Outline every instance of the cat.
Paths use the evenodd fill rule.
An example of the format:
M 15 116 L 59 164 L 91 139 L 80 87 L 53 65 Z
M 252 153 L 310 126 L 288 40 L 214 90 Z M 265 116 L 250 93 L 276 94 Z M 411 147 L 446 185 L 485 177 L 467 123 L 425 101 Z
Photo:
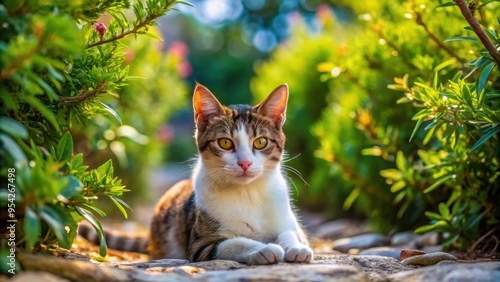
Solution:
M 154 259 L 170 258 L 185 259 L 193 262 L 217 259 L 231 260 L 252 265 L 274 264 L 281 261 L 301 263 L 309 263 L 313 260 L 314 254 L 291 206 L 288 184 L 280 167 L 284 152 L 285 136 L 282 129 L 286 116 L 286 109 L 289 92 L 288 86 L 284 84 L 273 90 L 263 102 L 255 106 L 241 105 L 223 106 L 205 86 L 196 83 L 193 98 L 194 116 L 196 125 L 195 139 L 199 155 L 190 180 L 181 181 L 166 191 L 157 204 L 150 229 L 149 240 L 122 237 L 116 248 L 109 237 L 108 246 L 113 248 L 143 251 L 148 243 L 148 253 Z

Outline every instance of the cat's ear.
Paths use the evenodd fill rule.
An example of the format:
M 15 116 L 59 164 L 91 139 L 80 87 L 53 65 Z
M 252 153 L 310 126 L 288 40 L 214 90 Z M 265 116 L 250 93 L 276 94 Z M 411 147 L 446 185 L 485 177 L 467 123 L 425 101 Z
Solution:
M 197 83 L 195 88 L 193 97 L 194 117 L 198 128 L 203 128 L 207 124 L 209 119 L 214 116 L 223 114 L 224 112 L 223 107 L 213 94 L 204 86 L 198 83 Z
M 277 127 L 281 127 L 284 123 L 286 118 L 286 110 L 289 92 L 288 84 L 284 84 L 279 86 L 271 92 L 265 100 L 259 104 L 254 107 L 254 111 L 260 114 L 268 117 L 272 119 Z

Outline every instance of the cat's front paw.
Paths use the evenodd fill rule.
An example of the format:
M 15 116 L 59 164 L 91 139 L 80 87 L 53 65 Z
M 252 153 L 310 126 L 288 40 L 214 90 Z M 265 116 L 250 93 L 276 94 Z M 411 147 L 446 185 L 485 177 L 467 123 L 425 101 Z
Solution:
M 285 253 L 282 247 L 278 245 L 269 243 L 265 247 L 258 249 L 251 254 L 248 260 L 248 264 L 253 265 L 258 265 L 275 264 L 284 259 L 283 258 Z
M 290 247 L 285 250 L 285 261 L 289 262 L 304 263 L 310 263 L 313 259 L 313 252 L 311 248 L 305 245 L 297 245 L 299 246 Z

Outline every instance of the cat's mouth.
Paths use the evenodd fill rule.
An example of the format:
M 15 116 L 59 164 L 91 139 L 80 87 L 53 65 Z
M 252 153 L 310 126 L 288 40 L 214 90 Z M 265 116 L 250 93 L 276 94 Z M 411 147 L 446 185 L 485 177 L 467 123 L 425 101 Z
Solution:
M 244 182 L 242 183 L 247 184 L 254 180 L 258 177 L 258 173 L 246 171 L 240 174 L 235 177 L 239 182 Z

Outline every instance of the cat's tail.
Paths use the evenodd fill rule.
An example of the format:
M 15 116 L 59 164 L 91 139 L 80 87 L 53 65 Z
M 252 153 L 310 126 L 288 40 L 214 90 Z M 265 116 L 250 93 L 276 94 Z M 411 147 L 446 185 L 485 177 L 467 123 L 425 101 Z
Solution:
M 148 236 L 142 235 L 128 234 L 120 231 L 104 230 L 105 238 L 108 248 L 121 251 L 134 252 L 148 254 Z M 93 226 L 87 223 L 80 223 L 78 227 L 78 234 L 88 241 L 99 246 L 100 242 L 99 237 Z

